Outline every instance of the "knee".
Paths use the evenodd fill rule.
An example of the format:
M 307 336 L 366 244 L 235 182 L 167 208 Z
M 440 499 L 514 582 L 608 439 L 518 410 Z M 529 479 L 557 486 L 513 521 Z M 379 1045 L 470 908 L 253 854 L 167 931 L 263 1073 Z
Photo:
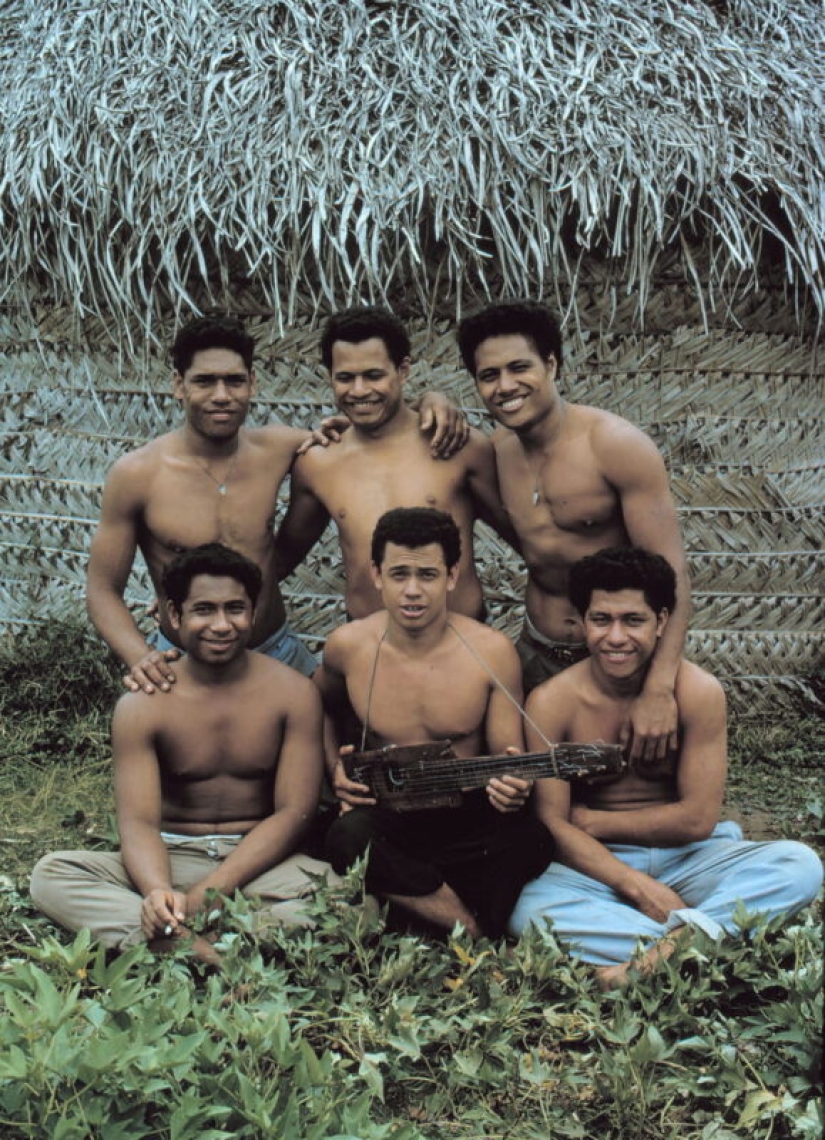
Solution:
M 357 808 L 339 816 L 328 830 L 325 843 L 327 856 L 335 872 L 340 875 L 344 874 L 349 867 L 365 854 L 374 836 L 370 822 L 363 810 Z
M 31 899 L 39 909 L 43 909 L 41 904 L 48 901 L 54 889 L 54 883 L 60 876 L 60 869 L 63 859 L 63 852 L 54 852 L 44 856 L 37 862 L 30 875 L 29 891 Z
M 795 910 L 805 906 L 814 900 L 819 892 L 823 882 L 823 865 L 815 851 L 804 844 L 793 840 L 782 840 L 777 842 L 777 862 L 784 875 L 786 889 L 792 897 L 792 905 Z

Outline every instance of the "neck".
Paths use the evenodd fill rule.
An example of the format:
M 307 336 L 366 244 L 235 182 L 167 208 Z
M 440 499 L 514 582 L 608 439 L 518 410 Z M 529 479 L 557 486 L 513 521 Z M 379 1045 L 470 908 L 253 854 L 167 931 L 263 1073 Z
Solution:
M 213 665 L 200 661 L 195 660 L 190 654 L 184 658 L 189 675 L 194 682 L 203 687 L 211 688 L 230 684 L 245 676 L 250 666 L 249 651 L 245 650 L 239 657 L 225 664 Z
M 618 678 L 611 676 L 600 669 L 592 655 L 588 660 L 591 678 L 597 689 L 609 697 L 618 700 L 634 699 L 641 693 L 648 671 L 649 663 L 645 664 L 642 669 L 626 677 Z
M 386 640 L 392 645 L 410 656 L 416 656 L 425 655 L 437 647 L 442 641 L 449 626 L 449 614 L 446 610 L 425 627 L 418 629 L 410 629 L 401 625 L 388 613 Z
M 181 439 L 185 453 L 195 457 L 209 459 L 228 459 L 236 455 L 241 445 L 241 437 L 240 432 L 225 438 L 214 439 L 200 434 L 187 423 L 180 430 L 179 438 Z
M 412 424 L 417 422 L 416 414 L 405 404 L 401 404 L 394 416 L 389 420 L 372 430 L 367 429 L 353 423 L 351 429 L 354 435 L 360 442 L 369 443 L 388 439 L 406 434 Z
M 526 451 L 531 452 L 539 451 L 546 452 L 559 436 L 563 428 L 567 413 L 567 405 L 558 395 L 552 406 L 542 418 L 529 426 L 523 431 L 517 432 L 520 441 Z

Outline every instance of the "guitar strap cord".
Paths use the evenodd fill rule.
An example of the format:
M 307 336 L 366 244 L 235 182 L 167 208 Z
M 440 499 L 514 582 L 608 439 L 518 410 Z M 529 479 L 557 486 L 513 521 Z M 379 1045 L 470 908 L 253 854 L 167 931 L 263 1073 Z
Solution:
M 533 729 L 547 747 L 552 757 L 558 774 L 555 752 L 555 744 L 550 741 L 520 703 L 469 641 L 462 635 L 449 619 L 447 625 L 497 687 L 517 709 L 523 718 Z M 388 625 L 378 641 L 370 675 L 365 714 L 361 737 L 361 752 L 365 751 L 369 727 L 370 711 L 380 651 L 388 632 Z
M 537 734 L 547 747 L 551 754 L 558 773 L 555 751 L 556 745 L 548 739 L 536 723 L 529 715 L 521 704 L 513 695 L 488 664 L 472 645 L 448 619 L 447 625 L 487 674 L 498 688 L 519 711 L 523 718 Z
M 361 737 L 361 752 L 365 752 L 369 726 L 370 710 L 380 651 L 388 632 L 388 624 L 380 638 L 377 645 L 369 680 L 366 708 Z

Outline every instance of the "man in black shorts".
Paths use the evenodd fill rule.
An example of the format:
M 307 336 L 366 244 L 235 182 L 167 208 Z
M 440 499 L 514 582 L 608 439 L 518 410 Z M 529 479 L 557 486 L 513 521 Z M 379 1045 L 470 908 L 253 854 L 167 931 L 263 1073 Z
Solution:
M 380 517 L 372 538 L 372 576 L 386 608 L 336 630 L 327 641 L 322 665 L 315 677 L 331 722 L 327 763 L 342 809 L 327 835 L 327 854 L 339 874 L 369 849 L 366 888 L 400 908 L 420 924 L 448 930 L 459 921 L 472 936 L 500 936 L 522 885 L 547 865 L 553 852 L 549 834 L 525 807 L 531 784 L 510 774 L 490 780 L 485 788 L 466 793 L 461 806 L 400 813 L 377 805 L 368 788 L 347 778 L 340 760 L 334 725 L 343 723 L 348 705 L 363 726 L 358 746 L 407 745 L 450 738 L 459 758 L 523 751 L 520 663 L 514 648 L 505 635 L 463 615 L 449 612 L 446 601 L 457 581 L 461 542 L 457 526 L 449 514 L 429 508 L 398 508 Z

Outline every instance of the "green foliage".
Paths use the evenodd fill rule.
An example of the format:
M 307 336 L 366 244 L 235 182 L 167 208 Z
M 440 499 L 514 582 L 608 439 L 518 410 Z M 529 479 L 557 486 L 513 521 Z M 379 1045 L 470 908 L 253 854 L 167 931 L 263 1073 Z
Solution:
M 8 638 L 0 644 L 0 717 L 14 717 L 16 725 L 23 719 L 33 717 L 49 722 L 58 718 L 64 720 L 98 714 L 102 709 L 108 712 L 115 697 L 120 691 L 116 665 L 105 644 L 80 622 L 55 622 L 48 625 L 29 628 L 14 638 Z
M 586 968 L 570 961 L 549 933 L 534 932 L 514 948 L 471 942 L 459 931 L 444 945 L 385 931 L 378 916 L 348 903 L 353 877 L 344 889 L 325 893 L 316 906 L 318 926 L 314 931 L 271 930 L 241 898 L 227 908 L 221 943 L 225 966 L 221 975 L 198 972 L 183 956 L 156 961 L 144 946 L 112 958 L 81 934 L 68 945 L 49 937 L 0 973 L 0 1115 L 5 1140 L 139 1138 L 167 1140 L 270 1137 L 300 1140 L 411 1140 L 440 1137 L 545 1139 L 549 1137 L 661 1138 L 816 1137 L 820 1032 L 822 1019 L 821 936 L 813 919 L 773 930 L 753 929 L 746 940 L 713 947 L 696 940 L 653 976 L 620 993 L 600 994 Z
M 4 862 L 0 890 L 0 1129 L 3 1140 L 169 1140 L 273 1137 L 300 1140 L 545 1140 L 549 1137 L 665 1140 L 813 1140 L 821 1135 L 819 1070 L 822 1020 L 822 935 L 815 915 L 712 948 L 698 938 L 655 973 L 621 993 L 601 994 L 587 968 L 571 960 L 549 933 L 534 932 L 515 947 L 470 942 L 459 933 L 444 945 L 386 931 L 379 916 L 357 905 L 358 876 L 317 902 L 315 930 L 284 932 L 238 897 L 223 914 L 223 974 L 206 974 L 181 954 L 158 961 L 143 946 L 113 958 L 79 934 L 73 941 L 33 910 L 23 887 L 35 857 L 54 847 L 113 845 L 107 720 L 118 686 L 117 674 L 83 631 L 59 628 L 0 654 L 4 724 L 0 757 L 0 839 Z M 797 722 L 733 725 L 732 774 L 738 797 L 778 811 L 776 832 L 800 833 L 799 816 L 813 832 L 823 821 L 814 758 L 818 728 Z

